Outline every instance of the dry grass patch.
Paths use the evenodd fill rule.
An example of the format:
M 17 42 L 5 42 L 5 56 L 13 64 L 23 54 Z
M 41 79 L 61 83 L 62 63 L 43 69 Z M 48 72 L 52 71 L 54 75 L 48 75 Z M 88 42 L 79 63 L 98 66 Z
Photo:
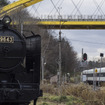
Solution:
M 82 83 L 81 83 L 79 84 L 74 84 L 62 85 L 61 87 L 57 88 L 55 86 L 51 85 L 47 85 L 47 84 L 42 86 L 42 88 L 45 93 L 49 93 L 53 95 L 57 95 L 55 96 L 59 95 L 70 96 L 74 96 L 82 99 L 84 103 L 83 105 L 105 105 L 105 88 L 103 88 L 103 87 L 99 90 L 94 91 L 92 86 L 87 85 Z M 76 105 L 77 105 L 79 104 L 74 104 Z M 72 105 L 73 105 L 73 104 L 69 104 Z

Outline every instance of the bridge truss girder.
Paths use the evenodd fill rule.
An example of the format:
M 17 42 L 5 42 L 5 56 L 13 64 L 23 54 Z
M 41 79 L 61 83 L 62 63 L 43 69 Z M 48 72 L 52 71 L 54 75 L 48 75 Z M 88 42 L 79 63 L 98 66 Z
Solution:
M 14 2 L 3 7 L 0 11 L 0 17 L 3 17 L 5 15 L 10 15 L 18 11 L 19 9 L 19 11 L 34 4 L 39 2 L 43 0 L 19 0 L 15 2 Z
M 105 21 L 69 21 L 65 22 L 53 21 L 41 21 L 37 23 L 40 27 L 50 29 L 105 29 Z

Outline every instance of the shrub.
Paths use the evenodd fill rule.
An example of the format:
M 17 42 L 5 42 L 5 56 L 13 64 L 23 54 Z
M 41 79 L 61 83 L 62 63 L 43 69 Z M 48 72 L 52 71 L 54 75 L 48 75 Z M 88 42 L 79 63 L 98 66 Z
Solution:
M 55 90 L 53 86 L 49 85 L 43 86 L 44 92 L 48 92 L 48 93 L 52 94 L 52 93 L 56 95 L 49 99 L 49 100 L 59 102 L 63 102 L 65 103 L 66 101 L 67 105 L 82 105 L 83 102 L 83 105 L 105 105 L 105 88 L 101 87 L 100 88 L 99 90 L 95 91 L 94 92 L 93 87 L 82 83 L 79 84 L 69 84 L 63 85 L 59 88 L 58 88 Z M 75 97 L 80 97 L 78 98 L 81 100 L 77 100 L 79 99 Z M 57 96 L 58 95 L 56 94 L 58 94 L 62 96 Z M 79 102 L 77 103 L 74 102 Z M 72 97 L 73 95 L 74 97 Z M 58 90 L 60 91 L 57 91 Z
M 44 102 L 40 105 L 48 105 L 48 103 Z
M 68 101 L 68 98 L 65 96 L 60 96 L 59 98 L 59 102 L 64 102 Z
M 69 103 L 68 101 L 66 105 L 73 105 L 72 101 L 69 101 Z
M 51 96 L 50 99 L 52 101 L 59 102 L 59 97 L 57 96 Z

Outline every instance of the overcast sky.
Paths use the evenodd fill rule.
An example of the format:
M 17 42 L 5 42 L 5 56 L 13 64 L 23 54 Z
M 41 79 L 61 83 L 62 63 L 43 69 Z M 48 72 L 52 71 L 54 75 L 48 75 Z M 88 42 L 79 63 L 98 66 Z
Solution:
M 55 5 L 56 6 L 56 10 L 54 7 L 51 1 L 51 0 L 43 0 L 43 1 L 32 6 L 28 8 L 29 13 L 33 16 L 36 17 L 40 17 L 42 15 L 58 15 L 57 9 L 59 10 L 61 15 L 105 15 L 105 0 L 52 0 Z M 84 49 L 84 53 L 85 51 L 88 55 L 88 59 L 90 60 L 97 59 L 95 58 L 100 57 L 100 53 L 104 53 L 105 55 L 105 30 L 62 30 L 62 36 L 67 38 L 70 43 L 74 48 L 74 49 L 77 53 L 80 58 L 81 56 L 81 51 L 83 47 Z M 58 31 L 60 30 L 55 30 L 56 31 L 56 35 L 58 38 Z M 74 8 L 77 6 L 75 5 L 79 5 L 77 7 L 78 9 Z M 9 0 L 12 2 L 13 2 L 13 0 Z M 101 6 L 98 6 L 99 5 Z M 59 8 L 61 9 L 58 9 Z

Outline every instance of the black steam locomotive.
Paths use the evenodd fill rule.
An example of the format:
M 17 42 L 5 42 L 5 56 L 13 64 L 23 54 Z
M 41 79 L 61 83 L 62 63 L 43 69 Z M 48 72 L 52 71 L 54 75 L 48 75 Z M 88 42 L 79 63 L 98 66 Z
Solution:
M 40 35 L 35 35 L 27 37 L 22 36 L 21 34 L 12 28 L 11 28 L 9 24 L 10 24 L 11 20 L 9 16 L 5 16 L 0 22 L 0 105 L 28 105 L 31 100 L 34 100 L 34 105 L 36 105 L 37 98 L 40 96 L 41 96 L 42 92 L 40 89 L 40 65 L 41 47 L 41 39 Z

